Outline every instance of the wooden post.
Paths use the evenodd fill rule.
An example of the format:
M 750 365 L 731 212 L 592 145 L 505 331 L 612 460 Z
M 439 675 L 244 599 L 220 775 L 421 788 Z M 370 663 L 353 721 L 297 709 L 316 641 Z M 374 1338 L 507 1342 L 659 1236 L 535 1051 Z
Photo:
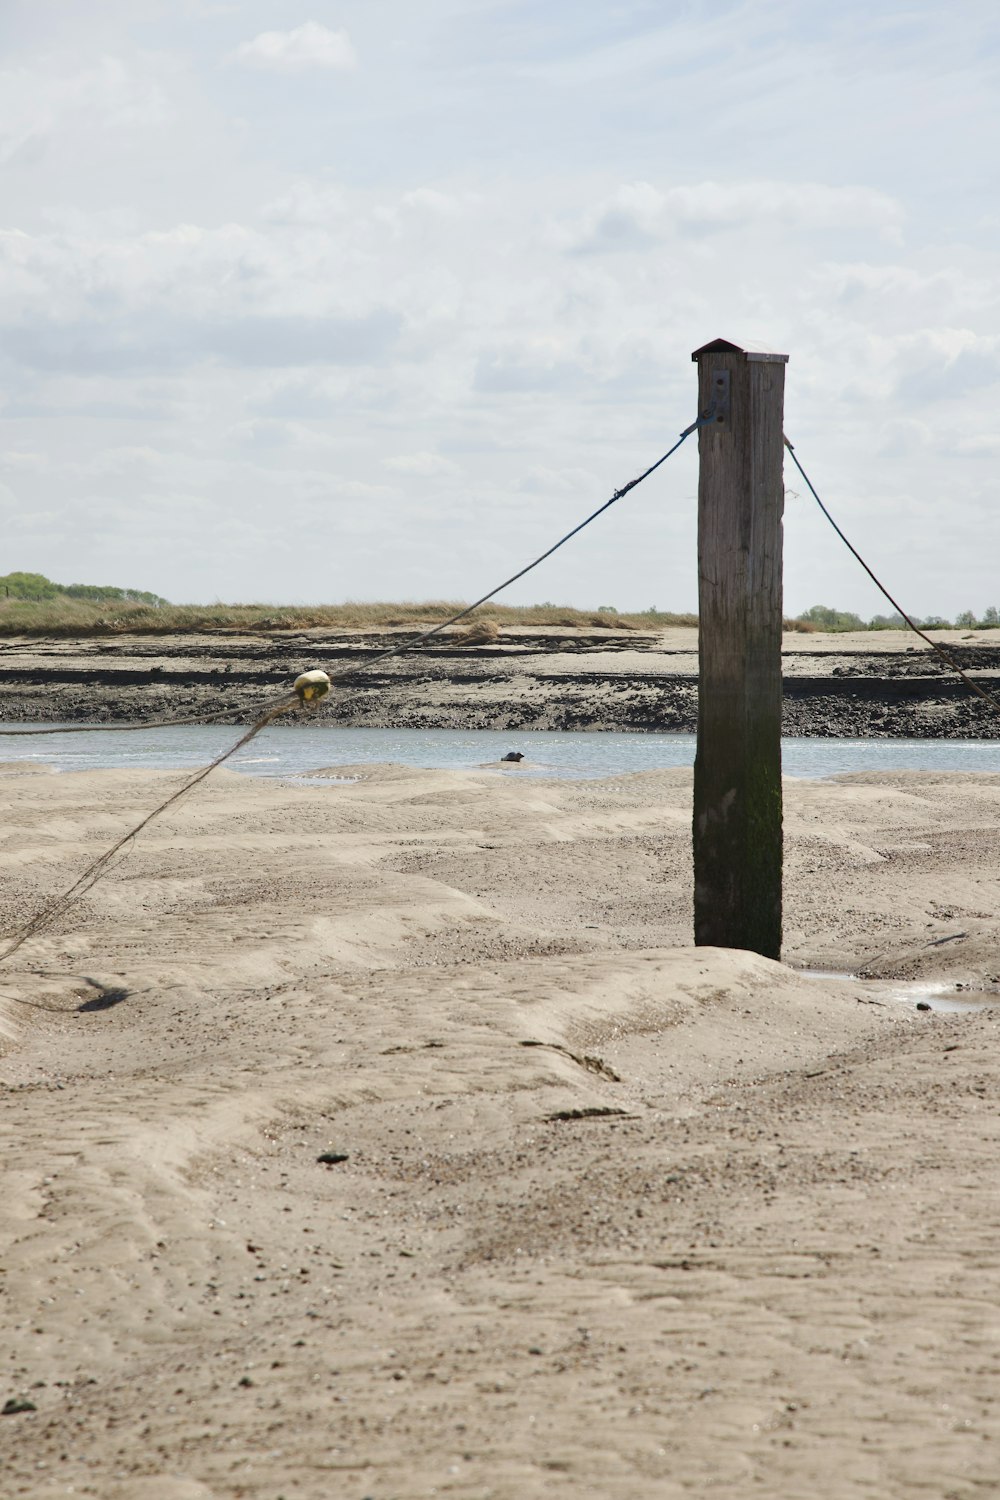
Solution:
M 713 419 L 699 430 L 699 689 L 693 823 L 695 944 L 752 950 L 775 960 L 780 957 L 782 923 L 781 662 L 782 602 L 783 405 L 785 355 L 742 348 L 720 338 L 693 353 L 699 372 L 699 414 L 713 413 Z

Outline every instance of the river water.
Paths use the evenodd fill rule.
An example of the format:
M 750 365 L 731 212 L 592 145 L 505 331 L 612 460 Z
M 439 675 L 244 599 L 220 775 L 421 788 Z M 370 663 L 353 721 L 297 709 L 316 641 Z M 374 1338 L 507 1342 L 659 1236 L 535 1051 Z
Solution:
M 237 772 L 270 777 L 294 777 L 311 770 L 389 762 L 418 767 L 468 769 L 489 765 L 502 775 L 589 778 L 694 764 L 695 737 L 688 734 L 476 731 L 345 728 L 320 721 L 308 724 L 270 726 L 226 764 Z M 50 733 L 43 736 L 0 738 L 0 763 L 29 761 L 62 771 L 119 768 L 195 769 L 224 751 L 241 733 L 239 727 L 210 725 L 150 729 L 143 732 L 105 731 L 91 735 Z M 787 776 L 820 779 L 845 772 L 914 770 L 923 771 L 1000 771 L 1000 741 L 786 738 L 783 742 L 783 770 Z M 503 767 L 500 758 L 510 751 L 521 751 L 526 758 L 518 767 Z

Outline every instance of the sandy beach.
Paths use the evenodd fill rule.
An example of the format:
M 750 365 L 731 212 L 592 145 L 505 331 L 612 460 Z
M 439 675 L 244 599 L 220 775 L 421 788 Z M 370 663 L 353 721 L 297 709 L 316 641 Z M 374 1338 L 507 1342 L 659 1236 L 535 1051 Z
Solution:
M 1000 1061 L 1000 776 L 899 773 L 786 783 L 785 962 L 691 945 L 690 772 L 654 772 L 586 782 L 367 766 L 348 784 L 280 784 L 221 771 L 147 830 L 89 894 L 0 968 L 0 1079 L 4 1148 L 0 1254 L 0 1494 L 44 1500 L 425 1500 L 614 1500 L 982 1498 L 1000 1485 Z M 1 766 L 0 932 L 11 933 L 180 782 L 172 773 L 65 773 Z

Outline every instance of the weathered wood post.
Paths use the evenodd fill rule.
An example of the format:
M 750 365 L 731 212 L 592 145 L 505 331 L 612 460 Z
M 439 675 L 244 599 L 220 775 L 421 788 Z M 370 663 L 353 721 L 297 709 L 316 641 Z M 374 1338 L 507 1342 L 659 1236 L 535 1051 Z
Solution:
M 699 431 L 699 688 L 693 824 L 695 944 L 747 949 L 775 959 L 780 957 L 782 924 L 781 661 L 782 603 L 783 398 L 786 355 L 744 348 L 719 338 L 692 353 L 699 370 L 699 413 L 713 416 Z

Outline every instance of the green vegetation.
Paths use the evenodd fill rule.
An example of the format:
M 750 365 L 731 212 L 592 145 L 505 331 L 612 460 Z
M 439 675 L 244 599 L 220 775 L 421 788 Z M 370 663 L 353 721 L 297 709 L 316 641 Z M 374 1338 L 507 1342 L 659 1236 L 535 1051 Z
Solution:
M 994 606 L 990 606 L 984 612 L 982 617 L 977 619 L 972 611 L 968 610 L 960 612 L 956 617 L 955 623 L 956 627 L 965 628 L 984 628 L 988 629 L 1000 627 L 1000 611 Z
M 315 629 L 345 630 L 425 629 L 458 613 L 465 606 L 459 601 L 346 603 L 337 605 L 281 606 L 270 604 L 169 605 L 164 600 L 155 605 L 133 597 L 97 603 L 60 591 L 54 595 L 5 597 L 0 588 L 0 635 L 41 634 L 49 635 L 211 633 L 219 631 L 244 632 Z M 658 630 L 673 626 L 696 626 L 695 614 L 651 611 L 636 614 L 586 610 L 546 603 L 527 607 L 487 604 L 459 624 L 461 631 L 489 618 L 500 627 L 537 626 L 631 630 Z
M 822 605 L 816 605 L 786 624 L 786 628 L 814 631 L 871 631 L 908 629 L 904 616 L 896 612 L 889 615 L 876 614 L 867 623 L 855 613 L 841 611 Z M 990 629 L 1000 627 L 1000 613 L 995 606 L 989 606 L 979 618 L 971 609 L 960 612 L 953 623 L 939 615 L 913 616 L 914 623 L 924 629 Z
M 169 602 L 153 593 L 114 587 L 79 584 L 61 585 L 40 574 L 15 571 L 0 577 L 0 598 L 35 602 L 74 599 L 95 603 L 120 602 L 138 603 L 151 607 L 164 606 Z
M 0 579 L 4 596 L 17 599 L 34 600 L 53 599 L 61 593 L 59 587 L 41 574 L 20 572 L 12 572 Z
M 822 605 L 815 605 L 797 617 L 798 622 L 807 627 L 819 631 L 849 631 L 864 630 L 868 628 L 863 620 L 856 614 L 838 610 Z
M 0 637 L 23 634 L 72 635 L 137 633 L 142 634 L 200 633 L 319 629 L 350 631 L 402 629 L 423 630 L 458 613 L 465 606 L 457 601 L 408 602 L 349 602 L 334 605 L 280 606 L 265 604 L 174 605 L 154 594 L 136 590 L 80 584 L 59 585 L 40 574 L 13 572 L 0 577 Z M 619 612 L 614 605 L 603 604 L 594 609 L 582 609 L 546 602 L 526 607 L 489 603 L 461 622 L 462 631 L 491 620 L 500 628 L 542 626 L 571 629 L 608 628 L 630 631 L 658 631 L 672 627 L 696 627 L 697 615 L 650 608 L 640 612 Z M 867 622 L 854 613 L 816 604 L 794 619 L 785 619 L 784 629 L 805 632 L 904 629 L 902 615 L 877 615 Z M 993 605 L 979 617 L 971 610 L 960 612 L 953 625 L 937 615 L 915 621 L 923 628 L 1000 629 L 1000 611 Z

